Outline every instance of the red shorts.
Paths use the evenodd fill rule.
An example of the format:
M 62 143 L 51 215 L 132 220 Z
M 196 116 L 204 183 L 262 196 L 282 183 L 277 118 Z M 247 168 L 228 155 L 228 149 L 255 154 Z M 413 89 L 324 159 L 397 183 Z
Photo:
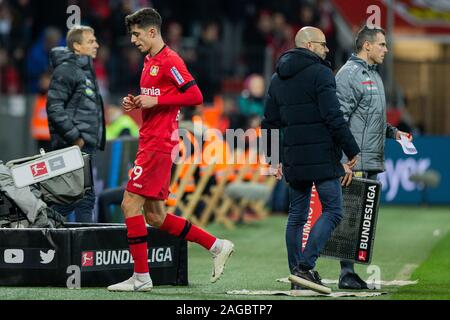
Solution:
M 151 151 L 143 149 L 138 151 L 132 172 L 126 188 L 127 191 L 140 195 L 144 197 L 156 200 L 164 200 L 168 198 L 172 164 L 171 154 L 154 151 Z

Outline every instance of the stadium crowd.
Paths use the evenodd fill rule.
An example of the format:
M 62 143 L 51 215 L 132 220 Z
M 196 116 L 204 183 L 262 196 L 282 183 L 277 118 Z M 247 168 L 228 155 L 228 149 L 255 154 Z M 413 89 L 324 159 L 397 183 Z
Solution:
M 95 29 L 100 47 L 94 65 L 100 89 L 107 106 L 117 104 L 117 97 L 134 92 L 139 79 L 143 58 L 130 44 L 124 22 L 125 16 L 141 7 L 152 6 L 159 10 L 165 18 L 163 33 L 168 45 L 182 56 L 202 90 L 205 106 L 214 104 L 216 96 L 232 96 L 226 102 L 227 109 L 224 113 L 225 124 L 233 128 L 245 128 L 251 119 L 261 115 L 266 82 L 272 73 L 277 59 L 285 51 L 293 47 L 293 34 L 303 26 L 315 26 L 324 31 L 330 51 L 327 58 L 335 71 L 344 63 L 353 48 L 340 47 L 336 35 L 336 28 L 333 18 L 334 12 L 330 0 L 281 0 L 276 2 L 265 0 L 257 1 L 251 0 L 209 1 L 195 0 L 188 2 L 177 0 L 170 1 L 152 0 L 72 0 L 60 1 L 0 0 L 0 94 L 45 94 L 45 83 L 51 73 L 48 54 L 51 48 L 65 44 L 66 22 L 70 14 L 65 12 L 70 5 L 78 5 L 81 10 L 81 24 L 91 26 Z M 392 113 L 393 121 L 400 117 L 394 109 Z

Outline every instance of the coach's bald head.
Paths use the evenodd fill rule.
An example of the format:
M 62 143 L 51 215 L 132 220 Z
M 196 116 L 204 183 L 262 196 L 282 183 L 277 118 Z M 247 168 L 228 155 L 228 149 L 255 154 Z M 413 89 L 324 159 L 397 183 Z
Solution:
M 304 48 L 309 50 L 315 53 L 324 60 L 329 51 L 326 45 L 326 39 L 324 33 L 319 29 L 311 26 L 307 26 L 300 29 L 297 33 L 295 37 L 295 43 L 296 47 L 300 48 Z

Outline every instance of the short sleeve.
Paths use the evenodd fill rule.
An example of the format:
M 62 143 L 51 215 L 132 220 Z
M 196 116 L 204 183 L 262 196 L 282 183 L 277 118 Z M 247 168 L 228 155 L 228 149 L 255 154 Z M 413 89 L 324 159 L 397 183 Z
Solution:
M 173 57 L 168 65 L 168 75 L 171 81 L 181 92 L 185 92 L 189 87 L 196 85 L 196 83 L 186 66 L 182 59 L 178 57 Z

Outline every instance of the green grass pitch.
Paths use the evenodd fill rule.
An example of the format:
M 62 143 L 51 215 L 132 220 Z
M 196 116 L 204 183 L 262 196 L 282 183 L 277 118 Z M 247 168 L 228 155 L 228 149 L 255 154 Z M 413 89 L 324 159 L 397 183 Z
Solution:
M 286 215 L 274 215 L 265 220 L 239 226 L 233 230 L 227 230 L 215 224 L 208 225 L 208 230 L 218 236 L 232 239 L 235 244 L 235 252 L 225 270 L 223 277 L 215 284 L 208 283 L 212 266 L 210 254 L 196 244 L 189 244 L 189 287 L 158 286 L 150 293 L 112 293 L 103 288 L 83 288 L 79 290 L 71 290 L 64 288 L 36 288 L 0 287 L 0 299 L 7 300 L 25 299 L 29 300 L 36 299 L 51 300 L 55 299 L 72 300 L 87 300 L 168 299 L 172 300 L 243 299 L 293 300 L 306 298 L 282 296 L 244 296 L 228 295 L 224 292 L 231 290 L 289 290 L 289 284 L 279 283 L 276 279 L 288 276 L 287 261 L 284 239 Z M 366 299 L 450 299 L 450 208 L 390 207 L 381 207 L 379 214 L 372 264 L 380 267 L 382 280 L 419 280 L 418 284 L 404 287 L 381 287 L 382 291 L 389 292 L 385 295 Z M 333 259 L 319 258 L 317 269 L 324 279 L 337 279 L 339 272 L 339 262 Z M 356 269 L 363 279 L 370 277 L 366 266 L 357 264 Z M 333 290 L 338 291 L 337 286 L 331 286 Z M 331 299 L 321 297 L 309 299 Z

